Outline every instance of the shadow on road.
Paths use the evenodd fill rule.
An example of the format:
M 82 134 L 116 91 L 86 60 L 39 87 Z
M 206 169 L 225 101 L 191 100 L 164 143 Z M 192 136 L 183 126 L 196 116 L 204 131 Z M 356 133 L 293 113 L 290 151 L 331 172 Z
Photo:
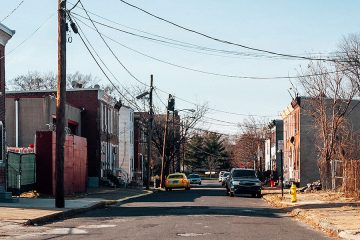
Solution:
M 176 190 L 168 192 L 160 192 L 125 201 L 120 204 L 119 205 L 85 213 L 81 216 L 88 217 L 126 217 L 149 216 L 174 216 L 197 215 L 213 215 L 258 217 L 279 218 L 280 211 L 271 208 L 261 207 L 262 202 L 258 199 L 253 199 L 241 197 L 231 198 L 226 196 L 226 191 L 222 188 L 209 188 L 209 186 L 206 186 L 188 191 L 184 190 Z M 194 201 L 199 198 L 202 198 L 201 203 Z
M 233 216 L 256 217 L 280 218 L 276 211 L 270 209 L 260 208 L 238 208 L 228 207 L 206 206 L 183 206 L 179 207 L 113 207 L 86 213 L 82 216 L 87 217 L 134 217 L 147 216 L 151 217 L 156 216 L 177 216 L 200 215 Z

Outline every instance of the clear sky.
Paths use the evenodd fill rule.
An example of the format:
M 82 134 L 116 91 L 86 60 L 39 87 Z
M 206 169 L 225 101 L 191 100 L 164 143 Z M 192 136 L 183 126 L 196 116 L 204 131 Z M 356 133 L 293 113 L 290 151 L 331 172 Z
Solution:
M 128 0 L 128 2 L 159 16 L 181 25 L 218 38 L 257 48 L 284 53 L 305 55 L 309 53 L 328 53 L 336 50 L 341 39 L 351 33 L 358 33 L 360 28 L 360 1 L 310 0 L 303 1 L 259 0 L 244 1 L 239 0 Z M 156 87 L 184 99 L 200 104 L 207 102 L 210 108 L 242 114 L 266 115 L 268 119 L 279 118 L 279 112 L 285 108 L 291 100 L 288 90 L 290 86 L 289 80 L 283 79 L 255 80 L 221 77 L 190 71 L 159 62 L 139 54 L 113 42 L 108 41 L 121 62 L 141 81 L 149 83 L 150 74 L 154 74 L 154 83 Z M 6 72 L 7 81 L 21 74 L 25 74 L 30 71 L 49 72 L 57 72 L 57 0 L 24 0 L 20 7 L 1 23 L 17 32 L 7 45 Z M 264 57 L 254 57 L 227 55 L 217 56 L 201 53 L 187 51 L 122 33 L 99 26 L 100 31 L 124 45 L 148 55 L 174 64 L 203 71 L 220 73 L 227 75 L 266 77 L 283 76 L 296 76 L 300 66 L 306 66 L 307 62 L 290 59 L 276 59 Z M 169 38 L 206 47 L 246 53 L 257 53 L 242 48 L 221 43 L 190 33 L 158 20 L 124 4 L 118 0 L 95 1 L 81 0 L 87 10 L 126 26 L 121 26 L 93 16 L 97 20 L 128 31 L 140 33 L 125 27 L 130 27 Z M 91 58 L 78 36 L 72 34 L 73 42 L 67 44 L 67 70 L 69 74 L 74 72 L 89 73 L 101 79 L 106 80 Z M 99 52 L 102 58 L 121 83 L 127 86 L 139 85 L 118 63 L 94 31 L 80 24 L 89 40 Z M 242 121 L 246 116 L 228 114 L 211 110 L 206 116 L 224 121 L 237 123 Z M 21 3 L 21 0 L 1 0 L 0 21 Z M 210 129 L 228 133 L 236 133 L 238 129 L 233 125 L 204 119 L 214 124 L 206 124 Z M 176 109 L 195 108 L 190 104 L 176 99 Z M 72 12 L 85 15 L 81 9 L 77 8 Z M 166 94 L 159 92 L 159 96 L 166 102 Z M 76 0 L 68 1 L 68 9 Z M 40 26 L 42 27 L 34 34 L 32 33 Z M 161 107 L 159 100 L 155 102 Z

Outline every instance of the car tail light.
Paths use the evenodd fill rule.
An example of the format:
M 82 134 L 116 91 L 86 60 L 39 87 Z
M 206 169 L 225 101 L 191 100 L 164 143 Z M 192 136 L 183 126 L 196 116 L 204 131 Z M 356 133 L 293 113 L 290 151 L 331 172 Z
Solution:
M 183 179 L 182 178 L 182 183 L 187 183 L 187 180 Z
M 169 182 L 169 180 L 166 180 L 165 183 L 168 184 Z

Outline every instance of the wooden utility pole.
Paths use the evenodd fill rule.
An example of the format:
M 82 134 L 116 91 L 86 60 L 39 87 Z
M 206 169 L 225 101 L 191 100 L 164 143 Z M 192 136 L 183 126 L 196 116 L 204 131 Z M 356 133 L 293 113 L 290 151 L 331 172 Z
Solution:
M 56 182 L 55 189 L 56 187 L 55 198 L 55 207 L 60 208 L 65 208 L 64 191 L 64 154 L 65 132 L 65 112 L 66 90 L 66 0 L 58 0 L 58 79 L 57 84 L 56 117 L 56 166 L 55 170 Z
M 166 118 L 164 134 L 163 142 L 162 159 L 161 169 L 160 180 L 160 186 L 161 188 L 164 186 L 165 180 L 164 175 L 164 171 L 166 159 L 166 150 L 167 136 L 168 128 L 169 110 L 169 106 L 168 104 L 166 111 Z M 170 95 L 169 93 L 168 103 L 172 97 L 171 93 Z
M 152 101 L 153 101 L 152 97 L 153 87 L 153 75 L 151 75 L 150 89 L 149 94 L 149 101 L 150 109 L 148 127 L 148 139 L 147 144 L 148 142 L 147 151 L 147 160 L 146 167 L 147 175 L 146 173 L 147 178 L 146 185 L 146 189 L 149 189 L 150 187 L 150 165 L 151 157 L 152 139 L 153 121 L 153 105 Z

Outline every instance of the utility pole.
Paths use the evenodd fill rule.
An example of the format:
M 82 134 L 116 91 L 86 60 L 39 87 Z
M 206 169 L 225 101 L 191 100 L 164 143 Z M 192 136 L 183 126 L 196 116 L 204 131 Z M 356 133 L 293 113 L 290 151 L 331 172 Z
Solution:
M 283 199 L 284 191 L 284 185 L 283 181 L 284 177 L 283 174 L 284 176 L 283 171 L 283 150 L 280 150 L 280 161 L 281 167 L 280 165 L 281 169 L 281 189 L 282 197 Z
M 55 189 L 56 187 L 55 198 L 55 207 L 60 208 L 65 208 L 64 191 L 64 153 L 65 131 L 65 112 L 66 90 L 66 0 L 58 0 L 58 74 L 57 89 L 56 112 L 56 166 L 55 170 L 56 182 Z
M 162 159 L 161 169 L 160 180 L 160 187 L 162 188 L 164 185 L 165 180 L 164 177 L 164 171 L 166 159 L 166 147 L 167 139 L 168 125 L 169 113 L 169 109 L 170 103 L 172 99 L 172 95 L 170 94 L 169 93 L 168 104 L 166 111 L 166 118 L 164 134 L 163 142 Z
M 153 120 L 153 105 L 152 101 L 153 101 L 152 97 L 153 87 L 153 75 L 151 75 L 150 87 L 149 96 L 150 113 L 148 125 L 148 140 L 147 155 L 146 172 L 147 170 L 146 177 L 147 175 L 146 187 L 147 191 L 150 187 L 150 166 L 151 156 L 152 138 Z
M 172 141 L 173 139 L 172 144 L 171 152 L 172 164 L 172 169 L 174 174 L 176 172 L 175 165 L 175 143 L 176 145 L 175 140 L 175 111 L 173 111 L 172 118 L 172 127 L 173 131 L 172 134 L 173 132 Z

